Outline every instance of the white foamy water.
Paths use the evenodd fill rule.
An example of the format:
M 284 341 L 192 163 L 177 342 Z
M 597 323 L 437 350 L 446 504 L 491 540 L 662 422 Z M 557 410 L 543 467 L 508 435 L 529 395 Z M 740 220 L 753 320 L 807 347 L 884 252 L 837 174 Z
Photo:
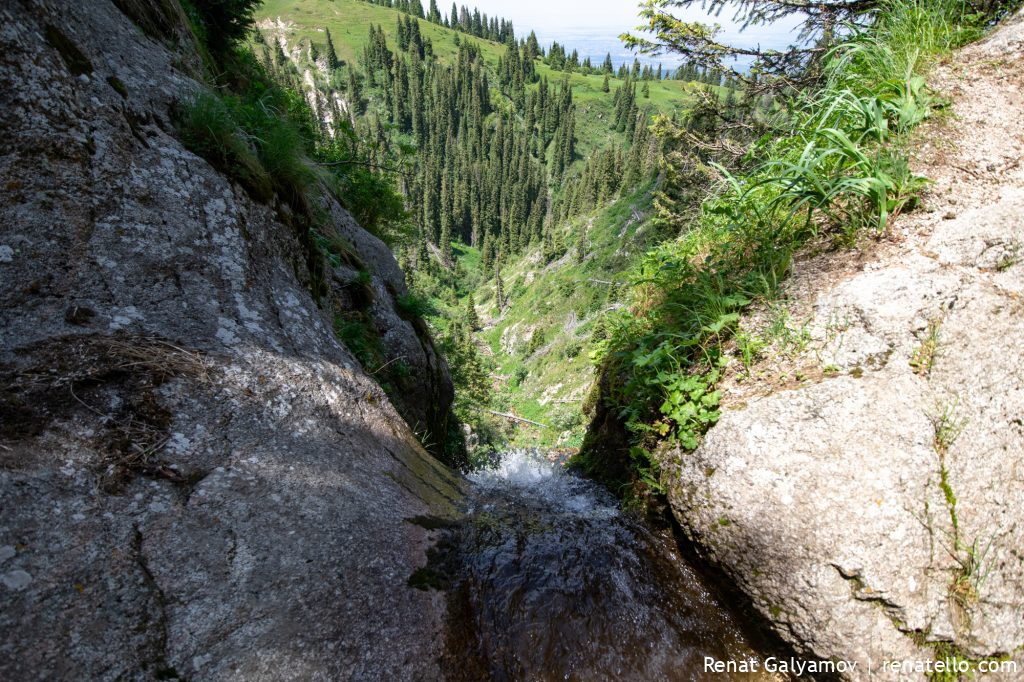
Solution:
M 546 504 L 562 512 L 611 517 L 619 514 L 617 502 L 601 487 L 566 470 L 563 465 L 549 461 L 540 451 L 531 449 L 518 449 L 503 453 L 499 463 L 493 467 L 472 473 L 468 477 L 483 494 L 479 496 L 484 508 L 493 507 L 493 496 L 497 495 L 507 502 L 510 495 L 522 498 L 523 502 Z
M 691 681 L 707 679 L 701 663 L 706 654 L 721 659 L 755 656 L 738 624 L 696 575 L 677 555 L 671 535 L 653 532 L 638 517 L 620 510 L 618 501 L 601 486 L 570 471 L 533 449 L 505 452 L 493 467 L 468 475 L 471 486 L 466 517 L 446 542 L 453 593 L 459 617 L 450 624 L 453 634 L 449 642 L 462 667 L 453 680 L 592 679 Z

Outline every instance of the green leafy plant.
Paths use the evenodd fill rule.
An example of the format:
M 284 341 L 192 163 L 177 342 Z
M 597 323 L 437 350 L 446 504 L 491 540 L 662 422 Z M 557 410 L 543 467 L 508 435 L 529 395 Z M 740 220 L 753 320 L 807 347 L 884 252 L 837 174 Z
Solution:
M 410 318 L 416 319 L 420 319 L 435 313 L 434 307 L 428 298 L 410 292 L 399 295 L 396 300 L 396 306 L 400 313 Z
M 642 483 L 655 495 L 665 495 L 667 490 L 661 480 L 660 467 L 655 456 L 642 447 L 631 447 L 629 453 L 633 469 Z
M 746 368 L 750 368 L 758 357 L 768 345 L 764 339 L 757 335 L 745 332 L 741 332 L 736 335 L 736 346 L 741 360 Z
M 379 344 L 379 340 L 371 324 L 357 315 L 339 315 L 334 318 L 334 330 L 336 335 L 344 344 L 364 369 L 371 372 L 377 369 L 381 364 L 382 353 Z

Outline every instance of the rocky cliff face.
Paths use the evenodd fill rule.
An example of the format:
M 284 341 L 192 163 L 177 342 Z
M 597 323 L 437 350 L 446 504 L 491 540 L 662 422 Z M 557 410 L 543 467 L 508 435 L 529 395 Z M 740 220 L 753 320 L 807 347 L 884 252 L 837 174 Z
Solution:
M 424 451 L 385 395 L 332 333 L 332 305 L 343 306 L 352 268 L 329 272 L 333 293 L 317 302 L 309 292 L 309 252 L 287 224 L 285 207 L 261 205 L 177 142 L 168 112 L 174 102 L 200 86 L 191 76 L 199 69 L 175 2 L 18 0 L 0 8 L 0 187 L 0 596 L 0 677 L 7 679 L 436 679 L 444 605 L 438 595 L 408 588 L 407 579 L 424 562 L 429 533 L 407 518 L 448 514 L 460 495 L 460 482 Z M 424 330 L 402 317 L 394 301 L 404 290 L 401 274 L 386 248 L 332 203 L 332 224 L 372 275 L 367 306 L 388 354 L 405 356 L 413 375 L 401 389 L 408 421 L 427 425 L 447 414 L 452 385 Z
M 929 126 L 920 137 L 916 169 L 937 181 L 920 212 L 897 221 L 891 238 L 857 255 L 847 252 L 802 260 L 786 290 L 790 329 L 763 362 L 735 375 L 727 387 L 722 418 L 696 453 L 667 453 L 662 464 L 671 481 L 670 498 L 677 519 L 699 548 L 746 591 L 783 636 L 810 656 L 860 662 L 854 678 L 867 679 L 869 661 L 878 680 L 899 677 L 882 669 L 885 659 L 1015 657 L 1018 671 L 1024 670 L 1024 421 L 1024 305 L 1024 124 L 1024 16 L 964 52 L 936 73 L 935 85 L 954 102 L 951 119 Z M 746 322 L 748 331 L 758 335 L 780 318 L 778 308 Z

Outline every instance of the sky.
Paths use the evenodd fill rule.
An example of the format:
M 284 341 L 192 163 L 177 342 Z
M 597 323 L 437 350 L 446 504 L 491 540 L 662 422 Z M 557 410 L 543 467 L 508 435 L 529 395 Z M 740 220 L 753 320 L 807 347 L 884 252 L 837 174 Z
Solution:
M 484 13 L 512 20 L 518 37 L 525 37 L 533 29 L 544 48 L 554 39 L 571 49 L 579 48 L 581 56 L 602 57 L 605 52 L 611 52 L 614 63 L 631 62 L 633 55 L 622 47 L 618 37 L 622 32 L 633 32 L 639 22 L 637 15 L 639 2 L 634 0 L 457 0 L 458 6 L 477 7 Z M 683 19 L 722 25 L 724 42 L 742 45 L 783 48 L 793 40 L 796 21 L 779 22 L 776 26 L 751 28 L 741 34 L 738 25 L 731 21 L 733 14 L 727 7 L 717 16 L 710 17 L 697 7 L 682 11 L 673 9 L 673 14 Z M 641 57 L 641 62 L 676 64 L 677 60 L 670 56 Z M 451 10 L 451 0 L 437 0 L 443 14 Z
M 463 0 L 459 4 L 474 5 L 490 16 L 503 16 L 513 21 L 517 28 L 523 26 L 538 30 L 582 27 L 591 28 L 614 28 L 620 31 L 633 27 L 636 23 L 637 3 L 632 0 L 513 0 L 476 0 L 472 2 Z M 450 4 L 438 1 L 440 7 L 450 8 Z
M 637 15 L 639 3 L 635 0 L 459 0 L 459 6 L 465 5 L 471 9 L 475 6 L 490 16 L 504 17 L 513 21 L 518 33 L 528 34 L 530 29 L 546 34 L 564 30 L 593 32 L 603 28 L 615 34 L 634 29 L 638 21 Z M 729 34 L 739 29 L 731 20 L 733 13 L 727 7 L 716 17 L 709 17 L 698 7 L 685 10 L 672 10 L 675 15 L 690 21 L 703 20 L 709 23 L 720 23 Z M 442 13 L 449 11 L 452 4 L 446 0 L 437 0 Z M 791 22 L 785 27 L 786 32 L 793 27 Z

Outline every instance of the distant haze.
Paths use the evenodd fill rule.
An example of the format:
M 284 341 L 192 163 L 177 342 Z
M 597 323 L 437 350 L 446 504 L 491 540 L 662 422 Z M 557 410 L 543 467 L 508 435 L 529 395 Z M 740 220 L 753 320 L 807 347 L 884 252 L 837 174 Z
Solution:
M 634 32 L 639 21 L 638 14 L 639 3 L 629 0 L 482 0 L 457 0 L 458 6 L 477 7 L 484 13 L 513 20 L 517 37 L 525 37 L 533 29 L 545 50 L 555 39 L 570 50 L 578 48 L 581 59 L 588 56 L 598 61 L 610 52 L 616 65 L 622 62 L 632 62 L 634 55 L 624 48 L 617 37 L 624 32 Z M 733 11 L 727 8 L 717 16 L 710 16 L 698 7 L 684 12 L 674 11 L 675 15 L 686 20 L 721 24 L 726 41 L 744 45 L 780 48 L 788 46 L 795 38 L 796 20 L 791 20 L 768 27 L 752 27 L 741 33 L 739 25 L 732 21 Z M 679 59 L 672 55 L 641 57 L 641 62 L 674 66 L 679 65 Z M 443 14 L 450 12 L 451 2 L 438 0 L 438 6 Z M 424 7 L 428 6 L 428 0 L 423 0 Z

